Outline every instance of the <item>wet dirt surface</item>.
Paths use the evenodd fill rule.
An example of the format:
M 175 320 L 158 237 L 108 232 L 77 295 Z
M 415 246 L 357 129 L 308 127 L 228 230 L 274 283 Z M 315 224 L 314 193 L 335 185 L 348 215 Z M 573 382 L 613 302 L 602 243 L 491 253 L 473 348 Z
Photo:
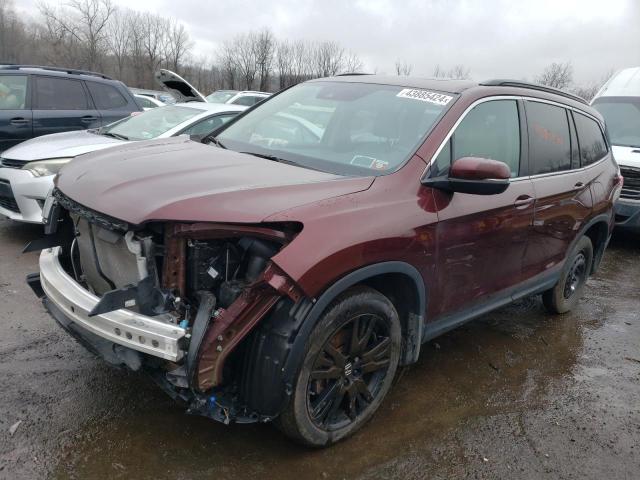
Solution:
M 326 450 L 310 450 L 291 444 L 271 425 L 225 426 L 203 418 L 188 416 L 143 376 L 111 368 L 87 352 L 54 324 L 24 282 L 25 274 L 37 270 L 37 254 L 20 255 L 23 245 L 40 234 L 40 228 L 0 220 L 0 377 L 0 478 L 169 478 L 173 479 L 314 478 L 528 478 L 640 479 L 640 249 L 640 237 L 615 235 L 598 274 L 589 281 L 585 299 L 574 312 L 563 316 L 547 316 L 537 296 L 492 313 L 423 346 L 420 362 L 400 372 L 391 392 L 373 421 L 354 437 Z M 8 431 L 20 421 L 12 436 Z

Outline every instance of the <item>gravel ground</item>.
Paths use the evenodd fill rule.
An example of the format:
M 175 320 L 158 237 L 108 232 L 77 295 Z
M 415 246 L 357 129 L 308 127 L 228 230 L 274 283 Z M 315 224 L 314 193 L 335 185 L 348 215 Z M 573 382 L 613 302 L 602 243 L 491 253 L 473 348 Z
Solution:
M 535 297 L 491 313 L 424 346 L 420 362 L 400 372 L 393 390 L 372 422 L 352 438 L 326 450 L 309 450 L 292 444 L 270 425 L 224 426 L 203 418 L 188 416 L 143 376 L 107 367 L 55 326 L 24 282 L 25 274 L 37 270 L 37 254 L 20 255 L 23 245 L 40 234 L 40 229 L 0 219 L 0 292 L 4 300 L 0 312 L 0 478 L 134 478 L 138 479 L 243 478 L 380 478 L 637 479 L 640 473 L 640 237 L 616 234 L 597 275 L 589 281 L 585 299 L 572 314 L 549 317 Z

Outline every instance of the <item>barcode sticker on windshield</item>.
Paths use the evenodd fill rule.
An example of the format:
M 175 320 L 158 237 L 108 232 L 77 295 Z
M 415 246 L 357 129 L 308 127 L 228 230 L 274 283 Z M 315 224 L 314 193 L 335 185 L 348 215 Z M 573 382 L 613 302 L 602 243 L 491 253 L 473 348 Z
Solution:
M 452 96 L 420 89 L 402 89 L 397 95 L 397 97 L 407 98 L 431 103 L 439 105 L 447 105 L 453 98 Z

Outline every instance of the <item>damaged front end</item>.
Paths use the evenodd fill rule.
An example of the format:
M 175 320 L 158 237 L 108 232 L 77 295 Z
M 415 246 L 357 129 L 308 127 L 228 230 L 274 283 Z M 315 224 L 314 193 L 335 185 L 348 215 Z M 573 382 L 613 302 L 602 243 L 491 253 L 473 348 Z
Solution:
M 113 364 L 123 364 L 134 370 L 143 369 L 173 397 L 187 403 L 188 411 L 208 416 L 221 421 L 249 422 L 273 418 L 249 408 L 238 391 L 243 363 L 241 343 L 280 300 L 295 303 L 303 299 L 298 287 L 270 260 L 299 233 L 301 226 L 295 223 L 248 225 L 200 223 L 154 222 L 140 226 L 135 226 L 88 209 L 56 190 L 47 209 L 47 237 L 28 246 L 27 250 L 41 250 L 40 274 L 28 276 L 28 281 L 57 322 L 90 349 Z

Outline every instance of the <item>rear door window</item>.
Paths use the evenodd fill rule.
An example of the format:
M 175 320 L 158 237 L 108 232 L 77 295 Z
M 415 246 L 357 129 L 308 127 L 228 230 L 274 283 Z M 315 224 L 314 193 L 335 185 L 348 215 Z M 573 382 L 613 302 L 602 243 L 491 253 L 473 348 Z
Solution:
M 81 81 L 69 79 L 41 76 L 35 76 L 35 105 L 34 109 L 45 110 L 84 110 L 88 109 L 88 101 Z
M 127 99 L 113 86 L 94 82 L 86 82 L 96 107 L 101 110 L 117 109 L 118 108 L 125 107 L 128 103 Z
M 149 99 L 145 97 L 141 96 L 137 97 L 136 96 L 136 100 L 139 105 L 144 108 L 155 108 L 158 106 Z
M 607 146 L 601 129 L 598 123 L 594 120 L 580 113 L 574 112 L 574 116 L 580 148 L 580 156 L 582 167 L 591 164 L 603 158 L 607 153 Z
M 0 75 L 0 110 L 20 110 L 25 109 L 26 103 L 27 81 L 27 75 Z
M 232 102 L 232 104 L 236 105 L 247 106 L 252 106 L 257 103 L 264 98 L 260 97 L 252 96 L 242 96 L 244 97 L 240 97 Z
M 569 127 L 566 110 L 559 106 L 533 101 L 526 101 L 526 108 L 529 142 L 529 162 L 532 175 L 550 173 L 571 169 L 571 147 Z
M 451 162 L 463 157 L 478 157 L 496 160 L 506 163 L 510 167 L 512 177 L 518 176 L 520 159 L 520 128 L 517 104 L 515 100 L 494 100 L 479 104 L 469 112 L 456 129 L 450 140 L 444 147 L 436 159 L 435 175 L 447 175 Z

